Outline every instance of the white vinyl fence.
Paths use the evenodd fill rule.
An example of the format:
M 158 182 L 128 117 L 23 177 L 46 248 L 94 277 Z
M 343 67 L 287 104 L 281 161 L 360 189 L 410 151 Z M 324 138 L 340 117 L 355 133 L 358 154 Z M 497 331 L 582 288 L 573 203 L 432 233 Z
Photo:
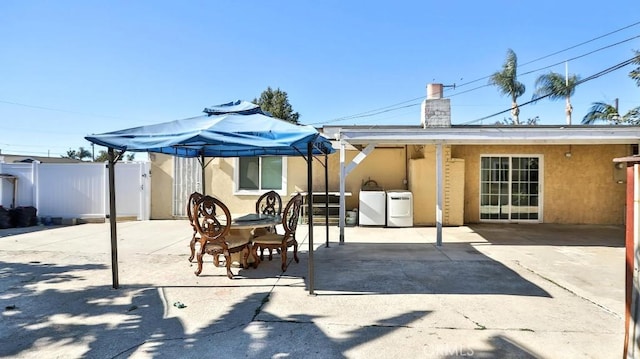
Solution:
M 36 208 L 38 217 L 84 218 L 85 219 L 109 217 L 109 201 L 108 168 L 106 163 L 34 163 L 0 163 L 0 174 L 15 176 L 17 191 L 14 187 L 14 181 L 0 178 L 0 205 L 10 208 L 14 200 L 14 192 L 16 206 L 32 206 Z M 120 162 L 115 164 L 116 209 L 117 217 L 130 217 L 139 220 L 148 220 L 150 216 L 150 162 Z

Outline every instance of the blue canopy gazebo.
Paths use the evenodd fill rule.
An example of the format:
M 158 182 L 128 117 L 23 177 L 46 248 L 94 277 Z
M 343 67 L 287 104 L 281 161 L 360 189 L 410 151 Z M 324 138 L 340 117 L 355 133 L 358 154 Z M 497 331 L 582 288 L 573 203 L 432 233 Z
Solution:
M 206 115 L 163 123 L 86 136 L 89 142 L 108 147 L 112 268 L 113 288 L 119 288 L 117 261 L 117 235 L 115 193 L 115 163 L 121 158 L 125 151 L 162 153 L 180 157 L 198 157 L 203 168 L 203 193 L 205 184 L 204 177 L 205 157 L 301 156 L 307 161 L 308 190 L 310 195 L 312 188 L 312 162 L 315 155 L 327 155 L 334 152 L 329 140 L 325 138 L 312 126 L 298 125 L 272 117 L 257 105 L 243 101 L 236 101 L 204 109 Z M 313 255 L 313 221 L 312 200 L 313 196 L 308 195 L 309 249 L 309 291 L 312 295 L 314 290 Z M 327 168 L 325 159 L 325 183 L 327 178 Z

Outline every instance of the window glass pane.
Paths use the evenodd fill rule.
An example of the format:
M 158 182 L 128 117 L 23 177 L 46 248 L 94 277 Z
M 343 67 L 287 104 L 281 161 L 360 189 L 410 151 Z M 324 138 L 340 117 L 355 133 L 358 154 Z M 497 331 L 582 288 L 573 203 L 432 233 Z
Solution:
M 275 190 L 280 190 L 282 186 L 282 157 L 262 157 L 262 189 Z
M 489 170 L 485 169 L 482 169 L 481 172 L 481 181 L 490 181 L 491 179 L 490 174 L 491 174 Z
M 244 190 L 255 190 L 259 189 L 259 157 L 239 157 L 239 189 Z
M 515 170 L 519 170 L 521 167 L 520 162 L 516 159 L 518 158 L 513 158 L 512 161 L 512 169 Z
M 539 180 L 539 157 L 521 157 L 515 156 L 493 157 L 481 157 L 480 219 L 519 220 L 538 220 L 540 187 Z

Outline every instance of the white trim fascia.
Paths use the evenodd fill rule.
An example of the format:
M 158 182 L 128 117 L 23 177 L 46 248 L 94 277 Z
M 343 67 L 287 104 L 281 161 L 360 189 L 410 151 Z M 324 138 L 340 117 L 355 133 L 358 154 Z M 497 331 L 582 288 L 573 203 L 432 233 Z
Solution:
M 497 144 L 501 145 L 510 144 L 524 145 L 543 144 L 631 144 L 640 143 L 640 127 L 634 126 L 615 126 L 600 128 L 596 126 L 572 127 L 546 127 L 533 126 L 525 127 L 459 128 L 454 127 L 440 128 L 426 128 L 386 129 L 382 128 L 366 129 L 341 129 L 341 139 L 352 145 L 379 144 L 437 144 L 460 145 L 490 145 Z

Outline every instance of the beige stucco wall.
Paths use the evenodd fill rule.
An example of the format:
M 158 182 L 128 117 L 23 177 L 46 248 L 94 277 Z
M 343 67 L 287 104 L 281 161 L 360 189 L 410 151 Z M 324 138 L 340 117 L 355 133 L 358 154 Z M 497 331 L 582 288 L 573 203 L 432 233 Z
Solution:
M 365 180 L 372 179 L 386 189 L 407 189 L 403 182 L 407 175 L 406 147 L 377 148 L 352 171 L 347 178 L 345 185 L 346 191 L 353 194 L 346 199 L 346 206 L 348 210 L 358 207 L 360 187 Z M 259 196 L 249 195 L 236 195 L 232 192 L 234 188 L 233 179 L 235 158 L 214 158 L 208 165 L 205 171 L 207 185 L 206 190 L 208 194 L 213 194 L 227 204 L 232 211 L 238 213 L 255 211 L 255 202 Z M 166 155 L 156 154 L 152 159 L 152 168 L 151 219 L 172 219 L 173 173 L 173 157 Z M 307 192 L 307 165 L 305 159 L 301 157 L 287 157 L 287 195 L 283 197 L 283 201 L 289 200 L 291 192 Z M 328 156 L 329 182 L 329 191 L 339 192 L 340 156 L 337 152 Z M 313 183 L 314 191 L 324 192 L 325 188 L 324 167 L 324 156 L 317 156 L 313 163 Z M 358 151 L 346 151 L 346 163 L 350 163 Z
M 158 154 L 150 154 L 151 166 L 151 208 L 150 219 L 172 219 L 173 185 L 173 156 Z
M 616 182 L 621 177 L 612 162 L 613 158 L 630 155 L 629 145 L 549 145 L 547 146 L 452 146 L 452 157 L 465 160 L 465 184 L 464 223 L 479 223 L 479 192 L 480 156 L 498 154 L 521 155 L 542 155 L 542 188 L 543 208 L 542 223 L 588 224 L 624 224 L 625 184 Z M 564 156 L 570 151 L 571 157 Z
M 402 147 L 390 147 L 376 148 L 357 166 L 350 172 L 346 178 L 345 185 L 345 192 L 350 192 L 352 196 L 346 197 L 346 209 L 350 210 L 359 206 L 359 192 L 364 182 L 370 179 L 376 181 L 378 185 L 388 190 L 397 189 L 407 189 L 407 187 L 403 182 L 404 179 L 408 179 L 407 166 L 407 148 Z M 329 156 L 329 191 L 339 191 L 340 173 L 340 155 L 337 151 L 335 154 Z M 324 168 L 318 163 L 314 163 L 314 190 L 322 192 L 324 189 Z M 349 165 L 359 151 L 351 150 L 346 152 L 345 157 L 345 164 Z
M 214 158 L 206 160 L 207 165 L 205 169 L 206 193 L 221 199 L 234 213 L 254 212 L 255 208 L 255 202 L 259 196 L 255 195 L 235 195 L 233 182 L 235 158 Z M 174 157 L 169 155 L 153 154 L 151 160 L 151 219 L 173 219 L 172 209 L 173 189 Z M 305 160 L 300 157 L 288 157 L 287 162 L 287 190 L 281 194 L 283 201 L 283 206 L 289 199 L 292 193 L 306 191 L 307 183 L 307 168 Z M 314 165 L 314 175 L 315 187 L 324 189 L 324 166 Z M 332 190 L 338 191 L 337 184 Z M 323 173 L 315 173 L 321 171 Z
M 409 188 L 413 194 L 414 204 L 414 225 L 436 225 L 436 191 L 437 185 L 436 180 L 436 146 L 429 146 L 413 146 L 417 149 L 413 154 L 409 164 Z M 464 160 L 451 158 L 450 146 L 443 146 L 443 225 L 452 226 L 462 225 L 464 218 Z
M 624 220 L 625 184 L 616 181 L 624 177 L 624 170 L 616 170 L 611 159 L 630 155 L 629 145 L 599 145 L 587 146 L 549 145 L 545 146 L 444 146 L 444 201 L 443 224 L 448 225 L 458 225 L 479 222 L 479 167 L 480 155 L 506 154 L 513 155 L 541 155 L 543 168 L 543 209 L 542 222 L 549 223 L 622 224 Z M 410 189 L 414 194 L 414 225 L 435 225 L 435 146 L 405 146 L 374 149 L 346 178 L 346 191 L 353 194 L 345 200 L 347 211 L 359 206 L 359 188 L 365 180 L 372 179 L 386 189 Z M 233 173 L 234 159 L 215 158 L 206 169 L 207 193 L 220 197 L 236 213 L 254 211 L 255 195 L 233 195 Z M 173 157 L 164 155 L 154 155 L 152 159 L 151 219 L 172 219 L 173 173 Z M 294 191 L 307 191 L 307 169 L 305 160 L 300 157 L 288 157 L 287 162 L 287 195 L 283 196 L 285 202 Z M 339 179 L 340 153 L 336 152 L 328 157 L 329 181 L 329 191 L 339 192 Z M 313 170 L 313 191 L 324 192 L 324 164 L 314 159 Z M 358 151 L 347 151 L 345 163 L 349 164 Z M 572 157 L 564 156 L 571 149 Z M 324 162 L 324 156 L 317 157 Z

